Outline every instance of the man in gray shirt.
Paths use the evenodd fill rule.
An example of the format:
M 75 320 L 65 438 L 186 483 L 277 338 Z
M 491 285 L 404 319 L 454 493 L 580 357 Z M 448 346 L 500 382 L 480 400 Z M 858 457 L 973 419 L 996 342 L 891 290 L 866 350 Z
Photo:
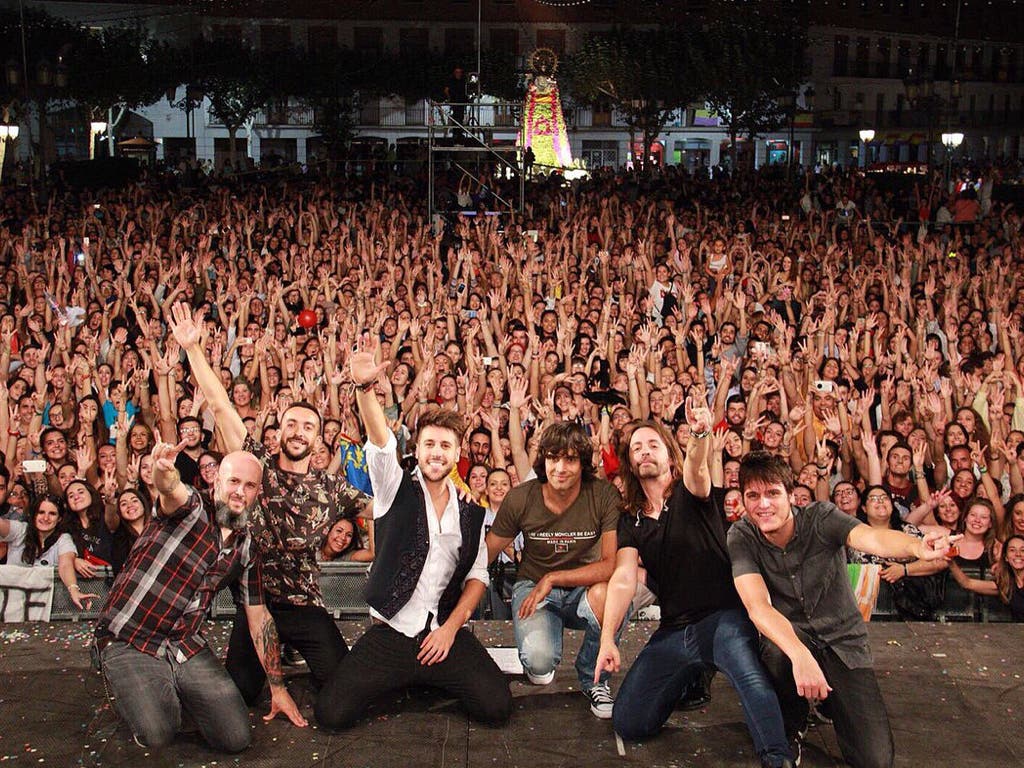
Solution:
M 892 732 L 872 664 L 866 629 L 859 613 L 846 573 L 845 547 L 893 558 L 939 559 L 945 555 L 951 541 L 947 534 L 930 534 L 921 539 L 896 531 L 872 528 L 841 512 L 831 503 L 819 502 L 800 508 L 791 506 L 789 496 L 795 484 L 788 463 L 761 450 L 748 454 L 741 463 L 740 487 L 747 516 L 730 529 L 728 543 L 735 586 L 755 626 L 764 637 L 763 658 L 778 693 L 788 738 L 796 740 L 806 723 L 810 700 L 827 701 L 843 757 L 855 768 L 890 767 L 895 759 Z

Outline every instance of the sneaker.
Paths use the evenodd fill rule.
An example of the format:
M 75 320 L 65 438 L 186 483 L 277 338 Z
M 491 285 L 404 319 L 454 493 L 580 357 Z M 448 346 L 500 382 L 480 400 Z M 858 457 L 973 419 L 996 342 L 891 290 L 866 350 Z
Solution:
M 584 691 L 591 703 L 591 711 L 594 716 L 601 719 L 611 719 L 613 710 L 614 699 L 607 683 L 599 683 L 588 690 Z
M 283 666 L 290 667 L 306 667 L 306 660 L 298 653 L 296 649 L 288 645 L 283 645 L 281 651 L 281 662 Z
M 552 683 L 555 677 L 555 670 L 553 670 L 543 675 L 535 675 L 526 670 L 526 676 L 531 684 L 543 686 Z

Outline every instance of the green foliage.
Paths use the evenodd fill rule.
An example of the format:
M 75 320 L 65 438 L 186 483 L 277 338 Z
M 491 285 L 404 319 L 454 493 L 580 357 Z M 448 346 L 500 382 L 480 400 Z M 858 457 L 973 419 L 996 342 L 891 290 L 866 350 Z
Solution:
M 789 113 L 779 103 L 794 94 L 805 76 L 806 19 L 793 18 L 793 5 L 786 10 L 770 2 L 716 0 L 709 7 L 702 36 L 707 76 L 706 99 L 714 111 L 719 115 L 734 141 L 740 134 L 752 139 L 759 134 L 780 128 Z
M 620 28 L 590 36 L 564 65 L 566 92 L 571 92 L 575 101 L 592 106 L 603 103 L 611 104 L 622 117 L 631 131 L 642 133 L 645 159 L 654 139 L 677 110 L 684 108 L 700 94 L 699 69 L 693 56 L 696 46 L 693 37 L 685 27 L 663 27 L 656 30 Z
M 248 119 L 265 106 L 272 93 L 269 78 L 268 56 L 261 56 L 239 41 L 228 39 L 197 39 L 193 44 L 191 53 L 195 76 L 194 81 L 205 93 L 210 102 L 211 112 L 232 134 L 245 124 Z

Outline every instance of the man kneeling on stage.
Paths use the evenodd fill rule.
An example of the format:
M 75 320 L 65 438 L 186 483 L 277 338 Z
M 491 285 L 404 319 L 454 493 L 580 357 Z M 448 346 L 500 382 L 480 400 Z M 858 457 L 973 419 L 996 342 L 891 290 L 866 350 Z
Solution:
M 205 613 L 225 577 L 250 561 L 246 521 L 260 486 L 262 467 L 252 454 L 234 451 L 223 458 L 214 490 L 214 510 L 207 510 L 198 491 L 182 483 L 173 463 L 183 443 L 175 446 L 158 441 L 152 452 L 154 484 L 159 494 L 159 513 L 144 528 L 113 585 L 96 627 L 96 644 L 101 668 L 116 711 L 127 722 L 138 745 L 155 749 L 171 743 L 180 727 L 183 710 L 193 719 L 202 737 L 213 749 L 233 753 L 247 748 L 251 739 L 248 708 L 233 681 L 208 646 L 200 631 Z M 264 606 L 246 608 L 255 641 L 271 684 L 271 715 L 284 712 L 295 725 L 306 725 L 282 682 L 276 629 Z
M 316 700 L 315 715 L 321 726 L 338 729 L 350 726 L 364 714 L 368 706 L 390 691 L 420 685 L 441 688 L 457 697 L 470 718 L 494 725 L 505 723 L 511 714 L 511 695 L 507 681 L 476 637 L 463 627 L 479 603 L 487 584 L 487 555 L 483 533 L 484 509 L 460 500 L 449 475 L 458 460 L 465 425 L 456 412 L 439 410 L 425 413 L 419 419 L 416 452 L 419 467 L 412 473 L 402 471 L 396 453 L 396 442 L 372 387 L 387 365 L 375 363 L 372 347 L 353 354 L 350 363 L 359 409 L 367 434 L 366 459 L 373 488 L 376 555 L 366 592 L 373 624 L 344 658 Z

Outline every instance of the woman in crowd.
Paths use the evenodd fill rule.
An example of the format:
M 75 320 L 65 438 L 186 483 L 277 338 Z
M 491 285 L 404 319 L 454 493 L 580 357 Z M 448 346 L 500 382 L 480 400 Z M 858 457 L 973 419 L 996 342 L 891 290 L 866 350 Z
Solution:
M 120 572 L 135 542 L 148 522 L 150 506 L 138 489 L 125 489 L 113 499 L 106 502 L 115 506 L 120 522 L 113 536 L 111 548 L 111 566 L 115 575 Z
M 69 513 L 65 528 L 75 542 L 78 556 L 75 561 L 75 568 L 81 576 L 90 577 L 95 576 L 95 566 L 110 565 L 113 531 L 117 529 L 120 521 L 115 510 L 106 508 L 99 492 L 86 481 L 74 480 L 65 489 L 65 500 Z
M 950 562 L 950 572 L 961 587 L 981 595 L 996 596 L 1009 607 L 1013 620 L 1017 622 L 1024 622 L 1024 535 L 1013 534 L 1004 543 L 994 580 L 976 578 L 967 575 L 957 562 Z
M 64 501 L 57 496 L 46 494 L 37 499 L 30 509 L 27 522 L 22 522 L 0 518 L 0 539 L 8 544 L 7 564 L 31 567 L 57 567 L 59 576 L 76 606 L 81 610 L 88 608 L 96 594 L 82 592 L 78 585 L 75 563 L 77 550 L 71 536 L 61 530 L 64 513 Z
M 331 527 L 325 537 L 319 553 L 319 561 L 324 562 L 355 562 L 368 563 L 374 560 L 374 546 L 372 524 L 369 528 L 367 536 L 367 545 L 364 547 L 358 525 L 352 519 L 345 517 L 340 517 Z

